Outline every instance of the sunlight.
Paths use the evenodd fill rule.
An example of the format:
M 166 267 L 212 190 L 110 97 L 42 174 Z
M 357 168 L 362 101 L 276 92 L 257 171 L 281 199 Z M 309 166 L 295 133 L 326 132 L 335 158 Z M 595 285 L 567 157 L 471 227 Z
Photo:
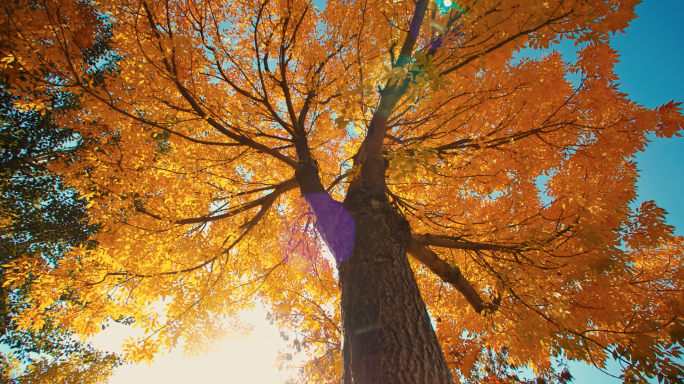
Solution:
M 283 382 L 291 376 L 292 372 L 278 370 L 275 365 L 278 350 L 286 348 L 286 342 L 281 339 L 277 327 L 266 320 L 266 311 L 259 305 L 252 311 L 246 312 L 243 318 L 254 324 L 254 330 L 251 335 L 243 339 L 226 338 L 216 350 L 195 358 L 183 357 L 182 346 L 164 355 L 158 356 L 153 364 L 129 364 L 119 367 L 109 381 L 110 384 L 187 383 L 201 383 L 205 384 L 224 383 L 239 384 L 243 383 L 272 384 Z M 124 339 L 137 334 L 141 330 L 118 324 L 114 324 L 90 340 L 96 348 L 121 353 L 121 345 Z

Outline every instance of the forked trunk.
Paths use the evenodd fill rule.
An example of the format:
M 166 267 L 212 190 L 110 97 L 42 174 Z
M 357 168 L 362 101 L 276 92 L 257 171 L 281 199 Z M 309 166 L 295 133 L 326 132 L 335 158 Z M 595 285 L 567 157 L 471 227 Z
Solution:
M 388 203 L 384 178 L 386 163 L 381 154 L 368 158 L 361 169 L 361 176 L 351 183 L 343 205 L 334 201 L 321 185 L 316 167 L 312 165 L 302 164 L 296 175 L 301 191 L 317 218 L 317 228 L 338 262 L 341 293 L 341 308 L 343 331 L 343 384 L 440 384 L 453 382 L 449 369 L 434 331 L 407 258 L 407 246 L 411 235 L 408 222 Z
M 343 331 L 343 358 L 344 370 L 343 383 L 348 384 L 411 383 L 451 383 L 452 379 L 442 351 L 432 326 L 407 258 L 406 246 L 410 231 L 408 223 L 388 202 L 384 196 L 372 196 L 361 188 L 350 192 L 345 201 L 345 205 L 357 225 L 352 255 L 340 265 L 339 274 Z

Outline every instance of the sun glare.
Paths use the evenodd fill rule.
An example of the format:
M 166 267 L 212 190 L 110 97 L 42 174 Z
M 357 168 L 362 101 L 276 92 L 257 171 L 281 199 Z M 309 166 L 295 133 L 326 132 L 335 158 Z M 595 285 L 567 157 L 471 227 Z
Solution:
M 214 384 L 218 383 L 243 384 L 276 384 L 284 381 L 291 376 L 292 372 L 278 370 L 275 366 L 278 350 L 286 348 L 286 342 L 281 339 L 277 327 L 266 320 L 266 311 L 258 305 L 253 311 L 246 312 L 243 318 L 254 323 L 254 330 L 251 335 L 243 339 L 226 338 L 220 347 L 208 354 L 193 358 L 184 358 L 181 345 L 170 353 L 158 356 L 153 364 L 127 364 L 116 369 L 113 377 L 109 380 L 109 384 L 192 383 Z M 121 347 L 124 339 L 134 335 L 138 330 L 124 325 L 114 324 L 90 340 L 96 348 L 121 353 Z

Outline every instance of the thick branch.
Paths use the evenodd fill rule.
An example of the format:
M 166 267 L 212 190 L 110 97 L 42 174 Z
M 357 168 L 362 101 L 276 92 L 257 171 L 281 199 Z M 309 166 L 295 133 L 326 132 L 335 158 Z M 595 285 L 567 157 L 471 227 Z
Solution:
M 389 116 L 399 100 L 408 89 L 408 83 L 404 79 L 394 80 L 390 79 L 382 92 L 378 107 L 373 116 L 369 126 L 367 135 L 354 160 L 363 163 L 367 157 L 373 153 L 380 157 L 387 128 L 387 123 Z M 408 32 L 395 67 L 401 68 L 407 65 L 414 49 L 424 18 L 429 2 L 428 0 L 419 0 L 417 2 Z
M 480 313 L 484 310 L 492 311 L 498 309 L 498 303 L 485 303 L 474 288 L 465 278 L 458 267 L 452 266 L 439 258 L 433 251 L 422 245 L 416 239 L 417 235 L 413 235 L 408 245 L 407 250 L 410 255 L 422 263 L 445 282 L 450 284 L 461 293 L 476 312 Z
M 397 61 L 396 66 L 400 67 L 406 65 L 413 52 L 413 50 L 421 29 L 426 11 L 430 1 L 419 0 L 416 5 L 407 36 L 401 49 L 399 57 Z

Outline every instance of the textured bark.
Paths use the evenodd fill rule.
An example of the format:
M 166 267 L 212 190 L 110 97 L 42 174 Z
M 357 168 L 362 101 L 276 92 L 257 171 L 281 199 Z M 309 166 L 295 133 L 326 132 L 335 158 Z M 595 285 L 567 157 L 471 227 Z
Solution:
M 302 196 L 317 193 L 327 193 L 320 181 L 318 168 L 314 165 L 303 163 L 298 163 L 299 167 L 295 173 L 295 178 L 299 185 Z
M 408 383 L 451 383 L 452 379 L 442 351 L 432 326 L 407 258 L 406 247 L 410 238 L 410 229 L 407 222 L 388 202 L 383 193 L 370 184 L 368 189 L 358 185 L 349 189 L 345 204 L 357 226 L 352 255 L 339 266 L 343 331 L 344 384 Z M 385 173 L 381 167 L 369 167 L 368 170 Z
M 386 163 L 381 153 L 388 128 L 387 121 L 398 101 L 408 88 L 408 77 L 392 85 L 388 79 L 377 109 L 368 128 L 368 133 L 354 157 L 354 165 L 360 167 L 360 175 L 351 181 L 344 204 L 355 222 L 355 234 L 352 254 L 339 265 L 343 335 L 343 380 L 345 384 L 412 383 L 452 383 L 452 377 L 432 326 L 407 258 L 407 245 L 411 237 L 408 222 L 387 202 L 385 178 Z M 428 6 L 429 0 L 418 0 L 396 67 L 404 68 L 412 53 Z

